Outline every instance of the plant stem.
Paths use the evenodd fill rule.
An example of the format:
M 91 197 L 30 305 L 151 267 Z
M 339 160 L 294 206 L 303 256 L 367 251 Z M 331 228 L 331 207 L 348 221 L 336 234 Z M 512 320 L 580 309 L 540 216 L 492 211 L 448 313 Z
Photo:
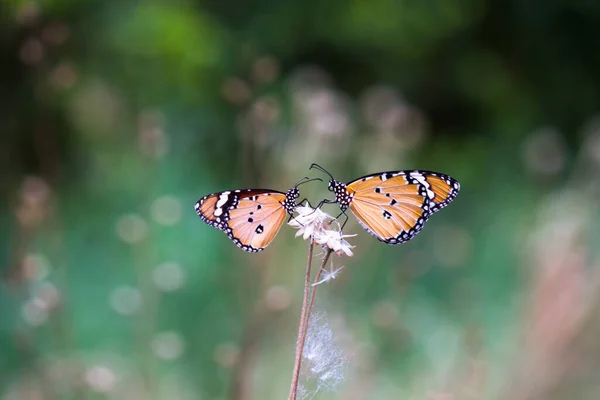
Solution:
M 311 238 L 309 247 L 309 251 L 307 263 L 304 292 L 303 302 L 299 327 L 295 360 L 292 379 L 288 400 L 295 400 L 297 391 L 299 376 L 302 354 L 304 343 L 302 340 L 306 316 L 310 281 L 310 276 L 313 253 L 314 243 Z
M 294 369 L 290 393 L 287 400 L 296 400 L 300 369 L 305 342 L 307 334 L 310 316 L 316 293 L 317 286 L 314 286 L 311 292 L 310 301 L 307 308 L 309 286 L 310 284 L 310 272 L 312 257 L 313 244 L 311 240 L 311 245 L 309 249 L 309 259 L 307 267 L 307 273 L 305 283 L 305 287 L 304 298 L 299 329 L 298 336 Z M 329 248 L 324 258 L 315 279 L 315 283 L 318 281 L 327 262 L 332 252 Z
M 307 316 L 305 320 L 305 325 L 303 331 L 302 344 L 303 348 L 306 338 L 310 317 L 316 293 L 316 290 L 319 285 L 314 285 L 312 291 L 310 300 L 307 311 Z M 328 249 L 327 253 L 323 259 L 321 266 L 315 278 L 315 283 L 318 282 L 328 260 L 333 251 L 334 250 Z

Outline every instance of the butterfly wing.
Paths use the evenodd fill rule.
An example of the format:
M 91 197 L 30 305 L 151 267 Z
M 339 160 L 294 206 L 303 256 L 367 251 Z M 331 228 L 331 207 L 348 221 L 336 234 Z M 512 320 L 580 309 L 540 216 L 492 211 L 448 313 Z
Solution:
M 229 230 L 226 231 L 231 239 L 242 249 L 248 251 L 260 251 L 270 244 L 278 232 L 286 218 L 287 212 L 283 206 L 286 196 L 282 193 L 268 192 L 245 197 L 240 200 L 238 206 L 230 211 L 230 218 L 228 222 L 228 226 Z
M 431 173 L 427 174 L 424 174 L 426 181 L 429 185 L 429 190 L 433 191 L 434 197 L 430 200 L 434 203 L 430 205 L 430 212 L 433 213 L 438 211 L 446 206 L 455 199 L 460 189 L 459 183 L 454 179 L 446 175 L 435 173 Z
M 384 172 L 360 178 L 347 185 L 347 191 L 353 197 L 349 207 L 362 226 L 371 234 L 387 244 L 397 244 L 405 242 L 411 239 L 420 231 L 430 215 L 449 204 L 457 196 L 459 189 L 459 183 L 449 176 L 433 172 L 416 170 L 408 171 Z
M 286 198 L 285 194 L 277 191 L 260 189 L 248 189 L 244 190 L 227 191 L 211 194 L 200 199 L 196 204 L 196 211 L 202 220 L 212 226 L 225 232 L 236 245 L 245 251 L 254 252 L 260 251 L 270 244 L 283 224 L 287 213 L 283 205 Z

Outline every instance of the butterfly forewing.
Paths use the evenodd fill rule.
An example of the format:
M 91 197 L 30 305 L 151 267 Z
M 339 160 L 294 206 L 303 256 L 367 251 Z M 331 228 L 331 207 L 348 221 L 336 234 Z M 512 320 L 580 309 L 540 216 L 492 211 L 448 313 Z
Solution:
M 255 194 L 239 200 L 238 206 L 230 211 L 230 218 L 227 224 L 231 230 L 230 238 L 244 250 L 248 249 L 261 250 L 270 244 L 283 224 L 285 220 L 287 213 L 282 204 L 285 200 L 286 196 L 282 193 L 270 193 Z
M 214 215 L 214 212 L 216 208 L 215 206 L 218 200 L 218 196 L 211 196 L 213 197 L 208 197 L 204 199 L 204 201 L 198 203 L 199 207 L 199 212 L 208 220 L 214 222 L 216 219 Z
M 286 199 L 286 194 L 277 191 L 260 189 L 248 189 L 244 190 L 224 191 L 205 196 L 196 203 L 195 208 L 197 213 L 203 221 L 212 226 L 225 232 L 236 245 L 245 251 L 254 252 L 262 250 L 270 244 L 281 227 L 285 219 L 287 211 L 283 205 Z
M 420 231 L 430 215 L 449 204 L 456 196 L 459 189 L 458 182 L 446 175 L 425 171 L 407 171 L 385 172 L 357 179 L 347 185 L 347 191 L 351 197 L 350 208 L 364 228 L 370 233 L 385 243 L 392 244 L 402 243 L 411 239 Z
M 196 211 L 200 218 L 206 223 L 219 229 L 223 230 L 225 226 L 223 215 L 223 211 L 227 209 L 227 205 L 223 202 L 229 200 L 233 201 L 233 195 L 226 191 L 212 194 L 205 196 L 198 201 L 195 206 Z M 219 215 L 215 215 L 216 212 Z
M 434 193 L 435 195 L 433 199 L 434 204 L 431 208 L 432 212 L 435 212 L 449 204 L 457 196 L 459 189 L 459 185 L 457 181 L 448 176 L 438 174 L 435 176 L 427 176 L 427 182 L 431 185 L 430 188 Z

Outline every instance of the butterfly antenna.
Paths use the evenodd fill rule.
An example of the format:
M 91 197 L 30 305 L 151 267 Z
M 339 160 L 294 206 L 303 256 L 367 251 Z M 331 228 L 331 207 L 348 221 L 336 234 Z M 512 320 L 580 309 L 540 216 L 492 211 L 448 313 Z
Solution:
M 317 181 L 317 180 L 322 182 L 323 180 L 320 178 L 312 178 L 304 177 L 293 186 L 297 186 L 296 187 L 302 184 L 304 184 L 313 181 Z
M 314 168 L 319 170 L 323 172 L 329 176 L 332 180 L 334 179 L 332 175 L 326 170 L 322 167 L 315 163 L 312 163 L 309 169 L 313 169 Z
M 299 185 L 301 183 L 303 183 L 301 182 L 310 178 L 307 176 L 304 177 L 300 179 L 293 185 L 294 187 Z

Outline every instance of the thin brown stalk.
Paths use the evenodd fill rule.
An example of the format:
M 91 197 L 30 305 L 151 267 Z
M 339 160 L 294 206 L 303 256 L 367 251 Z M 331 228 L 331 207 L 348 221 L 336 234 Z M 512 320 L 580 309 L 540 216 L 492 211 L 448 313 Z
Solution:
M 310 282 L 310 276 L 313 254 L 314 242 L 311 240 L 310 242 L 305 281 L 304 294 L 301 315 L 298 331 L 298 335 L 295 360 L 291 385 L 288 400 L 295 400 L 298 384 L 300 368 L 302 356 L 302 352 L 304 344 L 302 340 L 304 330 L 306 315 Z
M 303 331 L 302 342 L 302 348 L 305 342 L 311 313 L 318 285 L 314 285 L 311 294 L 311 296 L 307 311 L 307 316 L 305 320 L 305 323 Z M 314 284 L 318 282 L 327 262 L 333 251 L 329 248 L 323 260 L 320 268 L 315 278 Z
M 310 268 L 312 257 L 313 244 L 311 240 L 311 244 L 309 250 L 309 259 L 307 267 L 307 273 L 305 283 L 305 291 L 298 336 L 295 362 L 292 383 L 288 400 L 296 400 L 302 356 L 309 324 L 310 316 L 316 293 L 317 286 L 314 286 L 311 292 L 310 301 L 307 307 L 310 279 Z M 315 279 L 315 283 L 318 281 L 327 262 L 333 250 L 328 250 L 323 260 Z

